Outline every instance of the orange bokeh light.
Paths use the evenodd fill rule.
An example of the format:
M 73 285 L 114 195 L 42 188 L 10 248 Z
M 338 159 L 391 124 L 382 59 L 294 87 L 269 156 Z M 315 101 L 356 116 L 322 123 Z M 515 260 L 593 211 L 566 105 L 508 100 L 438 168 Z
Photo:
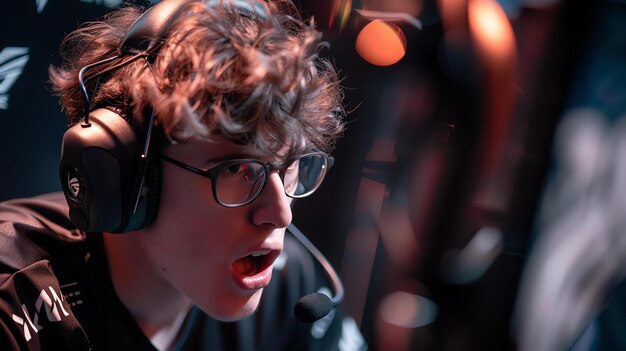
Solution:
M 406 37 L 400 28 L 393 24 L 386 23 L 380 20 L 374 20 L 365 26 L 360 32 L 356 40 L 356 50 L 362 58 L 373 65 L 382 66 L 388 66 L 396 63 L 406 54 Z
M 498 61 L 498 62 L 510 60 L 515 52 L 515 36 L 511 25 L 505 13 L 497 2 L 493 0 L 473 0 L 469 2 L 469 21 L 470 29 L 482 54 L 490 58 L 491 61 Z

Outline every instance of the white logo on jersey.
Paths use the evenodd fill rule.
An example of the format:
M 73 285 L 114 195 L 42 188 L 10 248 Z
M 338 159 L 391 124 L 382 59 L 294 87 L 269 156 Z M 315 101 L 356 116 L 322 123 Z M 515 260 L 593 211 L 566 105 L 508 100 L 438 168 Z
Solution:
M 17 323 L 23 326 L 23 330 L 26 341 L 29 341 L 32 337 L 30 329 L 36 333 L 37 333 L 44 328 L 39 324 L 41 309 L 44 307 L 48 321 L 53 322 L 57 322 L 61 321 L 61 311 L 64 316 L 69 316 L 63 305 L 63 296 L 61 293 L 57 293 L 50 285 L 49 288 L 50 296 L 45 289 L 41 290 L 38 298 L 35 303 L 35 311 L 31 316 L 25 304 L 21 305 L 24 318 L 18 315 L 12 314 L 12 319 Z

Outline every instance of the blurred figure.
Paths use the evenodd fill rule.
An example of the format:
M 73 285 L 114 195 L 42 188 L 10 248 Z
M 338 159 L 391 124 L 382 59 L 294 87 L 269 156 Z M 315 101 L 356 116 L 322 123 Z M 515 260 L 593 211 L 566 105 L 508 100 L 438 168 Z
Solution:
M 556 132 L 550 172 L 537 217 L 531 251 L 525 268 L 516 306 L 513 330 L 522 351 L 563 350 L 626 350 L 626 339 L 623 332 L 626 325 L 626 238 L 624 234 L 626 199 L 626 105 L 626 56 L 623 49 L 626 45 L 626 32 L 619 30 L 626 19 L 626 7 L 622 2 L 598 2 L 590 22 L 591 34 L 582 60 L 576 69 L 574 83 L 568 93 L 568 105 Z

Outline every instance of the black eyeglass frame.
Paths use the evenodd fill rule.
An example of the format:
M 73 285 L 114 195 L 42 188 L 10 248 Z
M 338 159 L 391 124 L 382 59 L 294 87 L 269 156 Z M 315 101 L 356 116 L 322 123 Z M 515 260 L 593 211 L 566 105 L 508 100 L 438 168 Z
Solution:
M 317 190 L 323 181 L 328 171 L 334 164 L 334 157 L 322 152 L 311 152 L 302 155 L 294 159 L 287 163 L 277 163 L 273 162 L 265 163 L 256 159 L 235 159 L 223 162 L 207 170 L 201 169 L 162 154 L 159 157 L 163 160 L 188 171 L 210 179 L 211 183 L 214 200 L 219 204 L 226 207 L 232 208 L 244 206 L 254 201 L 263 192 L 270 175 L 273 170 L 277 170 L 283 184 L 283 189 L 286 195 L 291 198 L 303 198 L 308 196 Z M 246 162 L 251 162 L 263 166 L 265 173 L 263 184 L 259 188 L 255 195 L 246 201 L 239 204 L 225 204 L 218 198 L 217 191 L 217 179 L 219 174 L 223 169 L 233 165 Z M 308 156 L 322 156 L 327 167 L 326 171 L 317 185 L 311 190 L 303 194 L 297 195 L 289 195 L 284 187 L 285 170 L 293 163 L 302 158 Z M 282 166 L 287 164 L 287 167 Z

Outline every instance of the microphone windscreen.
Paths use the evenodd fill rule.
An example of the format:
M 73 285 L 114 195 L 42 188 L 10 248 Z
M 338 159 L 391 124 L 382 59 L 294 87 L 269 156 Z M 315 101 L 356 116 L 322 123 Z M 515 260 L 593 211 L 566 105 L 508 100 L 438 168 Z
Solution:
M 331 310 L 333 306 L 331 300 L 328 296 L 321 293 L 313 293 L 300 298 L 294 308 L 294 315 L 299 321 L 307 323 L 312 323 L 326 316 Z

